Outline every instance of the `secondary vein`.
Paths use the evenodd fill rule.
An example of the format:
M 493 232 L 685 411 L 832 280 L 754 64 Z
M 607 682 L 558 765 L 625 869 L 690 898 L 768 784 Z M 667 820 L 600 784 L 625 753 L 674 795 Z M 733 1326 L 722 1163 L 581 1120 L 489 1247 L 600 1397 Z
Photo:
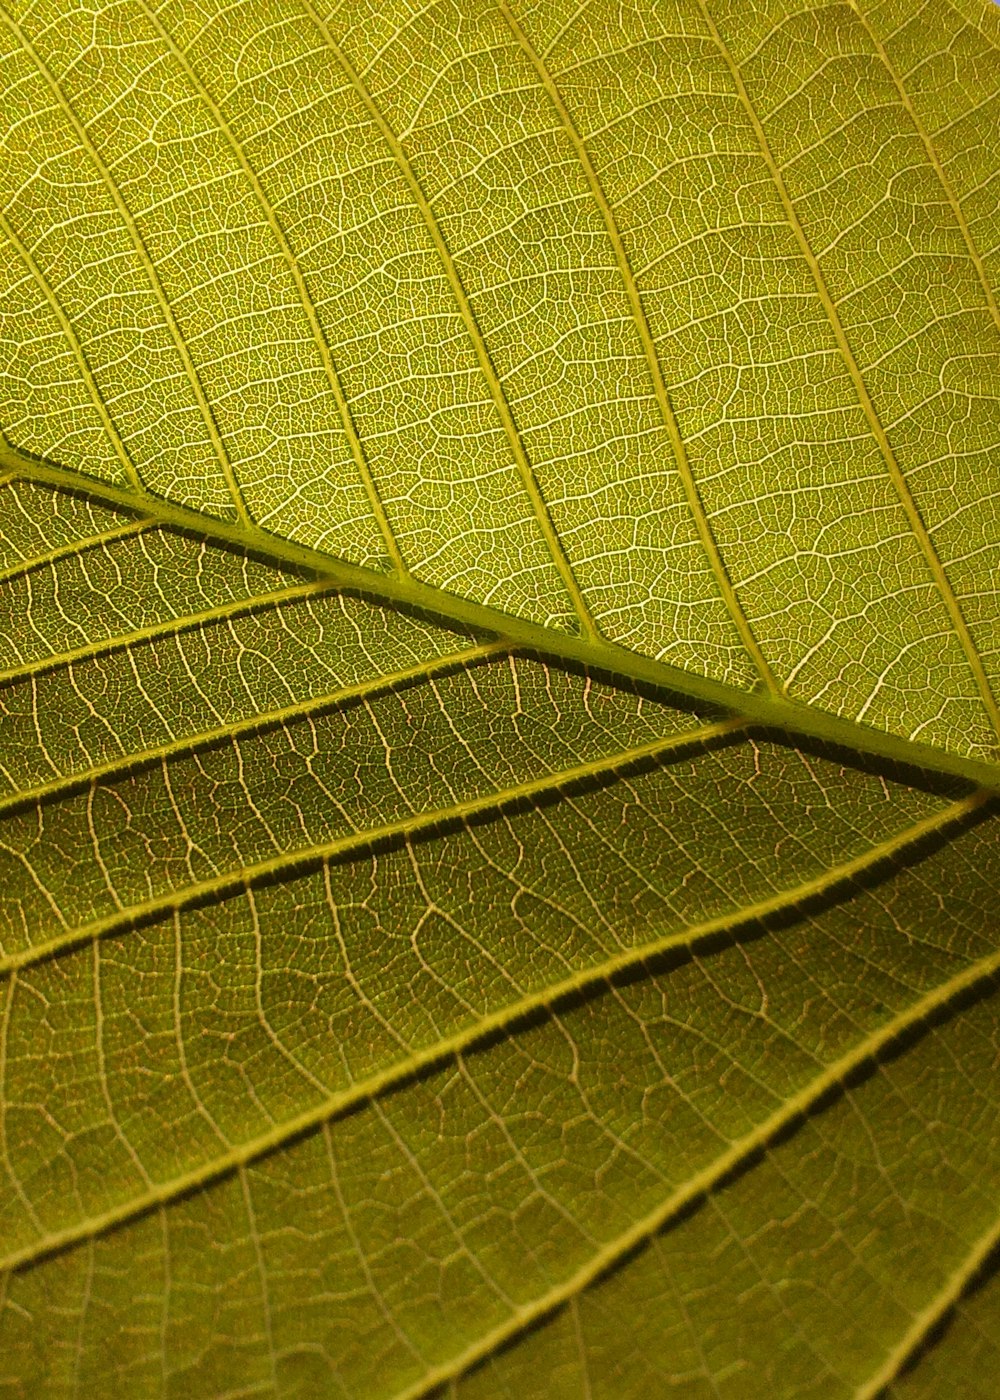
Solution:
M 657 404 L 670 441 L 687 501 L 702 548 L 708 558 L 716 583 L 745 648 L 769 691 L 777 695 L 782 691 L 760 648 L 725 567 L 704 508 L 666 385 L 651 329 L 617 222 L 584 141 L 570 115 L 555 80 L 505 0 L 499 0 L 499 7 L 545 90 L 574 149 L 606 228 L 652 380 Z
M 563 1003 L 599 988 L 620 975 L 673 952 L 694 956 L 704 946 L 715 946 L 721 936 L 733 936 L 820 897 L 834 897 L 877 868 L 899 860 L 933 836 L 957 828 L 973 818 L 988 798 L 980 791 L 950 805 L 858 855 L 772 897 L 708 921 L 665 933 L 523 996 L 368 1075 L 253 1138 L 232 1145 L 220 1155 L 99 1214 L 62 1229 L 51 1231 L 0 1258 L 0 1272 L 19 1269 L 103 1234 L 195 1190 L 205 1188 L 368 1102 L 396 1089 L 417 1074 L 475 1050 L 539 1012 L 552 1015 Z M 569 1301 L 642 1242 L 782 1134 L 787 1127 L 907 1031 L 995 978 L 1000 970 L 999 951 L 975 961 L 867 1035 L 786 1100 L 780 1108 L 679 1187 L 655 1209 L 605 1246 L 581 1269 L 516 1314 L 404 1395 L 412 1400 L 466 1370 L 503 1343 Z
M 58 802 L 97 783 L 116 780 L 161 763 L 201 752 L 226 742 L 254 736 L 331 711 L 356 701 L 373 699 L 419 680 L 428 681 L 510 652 L 505 641 L 475 645 L 471 638 L 465 649 L 437 656 L 391 673 L 380 675 L 275 709 L 260 712 L 243 719 L 185 735 L 121 755 L 79 771 L 62 774 L 47 781 L 0 798 L 0 820 L 33 805 Z
M 292 250 L 283 226 L 258 177 L 218 104 L 183 51 L 145 0 L 140 0 L 142 7 L 211 114 L 250 185 L 292 278 L 322 364 L 353 459 L 363 483 L 393 566 L 400 572 L 407 572 L 404 561 L 371 471 L 345 395 L 317 309 L 298 261 Z
M 854 1400 L 878 1400 L 937 1329 L 964 1294 L 1000 1244 L 1000 1215 L 975 1241 L 965 1256 L 947 1278 L 930 1303 L 916 1314 L 911 1324 L 872 1376 L 856 1391 Z
M 905 110 L 923 146 L 928 160 L 941 186 L 967 249 L 991 315 L 1000 331 L 1000 310 L 986 271 L 982 256 L 976 245 L 959 198 L 947 174 L 932 137 L 917 113 L 902 76 L 892 62 L 880 37 L 865 15 L 858 0 L 847 0 L 865 30 L 878 56 L 895 87 Z
M 584 636 L 592 640 L 600 635 L 560 539 L 517 428 L 507 397 L 489 352 L 460 275 L 428 198 L 399 139 L 386 120 L 361 76 L 333 37 L 328 26 L 308 0 L 303 0 L 303 7 L 345 74 L 390 150 L 414 201 L 440 260 L 492 401 L 501 422 L 516 468 L 553 561 L 572 602 Z
M 502 812 L 586 781 L 613 775 L 642 762 L 697 750 L 715 741 L 736 735 L 745 727 L 741 720 L 728 719 L 671 736 L 505 788 L 355 832 L 327 841 L 280 853 L 246 867 L 198 880 L 75 928 L 70 929 L 0 958 L 0 977 L 80 947 L 190 908 L 218 903 L 266 883 L 291 878 L 319 868 L 327 861 L 348 859 L 389 843 L 408 842 L 439 830 Z
M 136 488 L 141 488 L 141 479 L 99 389 L 91 366 L 79 338 L 54 289 L 29 248 L 22 240 L 4 212 L 0 208 L 0 228 L 22 260 L 56 318 L 72 352 L 88 394 L 97 412 L 104 430 L 128 481 Z
M 72 128 L 81 146 L 91 160 L 108 192 L 156 298 L 172 341 L 179 356 L 239 519 L 248 528 L 252 523 L 233 466 L 223 442 L 199 375 L 160 278 L 134 217 L 92 138 L 54 75 L 21 28 L 4 12 L 0 10 L 0 19 L 34 64 Z
M 890 478 L 972 672 L 980 698 L 996 734 L 1000 737 L 1000 710 L 958 601 L 869 392 L 819 262 L 810 244 L 759 117 L 744 83 L 739 67 L 714 22 L 706 0 L 698 0 L 706 25 L 726 65 L 739 100 L 745 111 L 790 227 L 809 271 L 870 431 L 880 451 Z
M 198 612 L 167 619 L 127 633 L 116 635 L 60 653 L 41 656 L 17 666 L 0 671 L 0 685 L 15 683 L 37 675 L 73 666 L 96 657 L 127 650 L 136 645 L 191 631 L 222 620 L 246 615 L 289 603 L 335 591 L 335 585 L 322 581 L 311 581 L 247 598 L 236 599 Z
M 415 609 L 438 622 L 506 640 L 511 647 L 529 650 L 553 662 L 580 665 L 612 677 L 649 685 L 667 697 L 680 697 L 740 714 L 745 720 L 782 730 L 790 737 L 811 738 L 882 759 L 938 773 L 953 774 L 1000 793 L 1000 766 L 994 761 L 950 751 L 869 726 L 770 692 L 749 691 L 644 655 L 603 639 L 591 640 L 533 622 L 393 572 L 379 572 L 335 558 L 297 542 L 202 513 L 145 491 L 138 492 L 44 462 L 0 438 L 0 469 L 16 477 L 79 493 L 131 513 L 152 517 L 163 526 L 246 551 L 272 563 L 304 570 L 330 588 L 352 593 L 383 603 Z
M 794 1122 L 805 1117 L 832 1092 L 842 1089 L 852 1075 L 876 1059 L 909 1030 L 923 1026 L 936 1012 L 994 980 L 1000 970 L 1000 952 L 980 959 L 926 995 L 878 1029 L 870 1033 L 787 1100 L 756 1127 L 676 1188 L 664 1201 L 603 1246 L 576 1271 L 542 1295 L 516 1309 L 508 1319 L 488 1331 L 450 1359 L 428 1370 L 420 1381 L 398 1393 L 392 1400 L 421 1400 L 442 1385 L 452 1381 L 551 1316 L 619 1265 L 635 1250 L 664 1229 L 783 1135 Z M 958 1295 L 995 1240 L 993 1234 L 982 1240 L 972 1259 L 954 1277 L 949 1292 Z M 875 1400 L 879 1386 L 859 1390 L 857 1400 Z M 898 1362 L 887 1379 L 898 1371 Z

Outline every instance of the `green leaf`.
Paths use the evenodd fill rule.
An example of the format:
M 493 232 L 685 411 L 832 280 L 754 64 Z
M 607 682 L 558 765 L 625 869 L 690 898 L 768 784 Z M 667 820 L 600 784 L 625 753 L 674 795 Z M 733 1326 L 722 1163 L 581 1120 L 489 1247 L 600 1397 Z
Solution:
M 743 4 L 388 3 L 68 6 L 46 0 L 1 12 L 0 240 L 0 1384 L 12 1395 L 475 1397 L 989 1396 L 996 1363 L 1000 1178 L 998 449 L 1000 445 L 1000 12 L 988 4 Z

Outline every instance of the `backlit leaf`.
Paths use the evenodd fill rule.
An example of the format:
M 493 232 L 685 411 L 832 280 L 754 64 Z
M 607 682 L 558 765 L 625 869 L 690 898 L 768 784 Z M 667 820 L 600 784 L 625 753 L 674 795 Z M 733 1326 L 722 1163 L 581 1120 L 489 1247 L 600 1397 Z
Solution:
M 998 737 L 1000 542 L 1000 12 L 988 4 L 596 3 L 360 0 L 325 6 L 41 2 L 2 10 L 0 241 L 0 1386 L 11 1395 L 482 1397 L 987 1396 L 996 1360 L 1000 1194 Z

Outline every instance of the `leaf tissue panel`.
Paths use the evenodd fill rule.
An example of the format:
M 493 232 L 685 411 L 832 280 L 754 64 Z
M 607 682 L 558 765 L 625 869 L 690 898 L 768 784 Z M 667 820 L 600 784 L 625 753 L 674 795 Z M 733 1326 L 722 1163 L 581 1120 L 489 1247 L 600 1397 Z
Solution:
M 343 0 L 4 4 L 0 24 L 0 1394 L 16 1397 L 341 1397 L 356 1400 L 677 1397 L 988 1400 L 1000 1360 L 1000 841 L 1000 10 L 986 0 L 821 4 L 725 0 Z

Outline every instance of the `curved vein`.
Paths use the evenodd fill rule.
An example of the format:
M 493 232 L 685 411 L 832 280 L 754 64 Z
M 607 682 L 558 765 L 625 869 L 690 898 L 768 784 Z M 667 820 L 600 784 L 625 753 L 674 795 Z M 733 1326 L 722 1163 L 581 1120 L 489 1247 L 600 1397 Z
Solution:
M 738 66 L 715 24 L 705 0 L 698 0 L 706 25 L 727 67 L 740 102 L 746 113 L 785 214 L 810 273 L 871 433 L 879 448 L 890 478 L 972 672 L 979 695 L 995 732 L 1000 738 L 1000 710 L 960 606 L 867 388 L 818 260 L 809 243 L 757 112 L 751 101 Z
M 673 952 L 693 956 L 701 949 L 818 899 L 835 897 L 881 866 L 898 862 L 929 839 L 965 825 L 984 804 L 985 794 L 974 793 L 853 858 L 760 902 L 632 947 L 522 997 L 367 1076 L 265 1132 L 233 1146 L 219 1156 L 95 1216 L 46 1234 L 0 1258 L 0 1271 L 23 1268 L 95 1237 L 222 1179 L 427 1071 L 508 1033 L 536 1013 L 552 1014 L 562 1003 L 601 988 L 607 981 Z M 753 1131 L 739 1139 L 650 1213 L 608 1244 L 587 1265 L 421 1383 L 405 1395 L 414 1399 L 462 1372 L 573 1297 L 706 1192 L 735 1171 L 860 1068 L 907 1031 L 994 978 L 1000 970 L 1000 950 L 974 962 L 872 1032 L 803 1087 Z
M 367 460 L 333 360 L 329 344 L 320 322 L 318 312 L 300 267 L 276 212 L 219 106 L 180 47 L 145 0 L 140 0 L 143 11 L 154 25 L 208 110 L 231 150 L 250 185 L 292 278 L 322 363 L 327 382 L 335 402 L 342 427 L 348 440 L 352 458 L 362 480 L 393 566 L 400 572 L 406 572 L 406 567 Z
M 653 384 L 657 404 L 670 441 L 689 508 L 693 517 L 701 546 L 708 559 L 718 588 L 745 648 L 768 689 L 776 695 L 782 691 L 762 653 L 727 572 L 702 503 L 666 385 L 651 329 L 617 222 L 584 141 L 570 115 L 554 79 L 505 0 L 499 0 L 500 9 L 546 92 L 573 147 L 608 234 Z
M 923 146 L 928 160 L 941 186 L 962 236 L 994 322 L 1000 331 L 1000 311 L 980 253 L 974 241 L 958 197 L 946 173 L 931 136 L 916 112 L 902 77 L 891 61 L 879 36 L 864 14 L 857 0 L 848 0 L 897 91 L 901 102 Z
M 156 298 L 198 406 L 200 414 L 241 522 L 248 527 L 252 525 L 231 461 L 225 448 L 202 384 L 158 273 L 133 216 L 100 153 L 54 75 L 20 27 L 6 12 L 0 11 L 0 19 L 34 64 L 72 128 L 80 144 L 96 168 L 122 222 Z
M 584 636 L 593 639 L 600 635 L 556 530 L 514 420 L 506 395 L 489 353 L 457 268 L 446 243 L 437 218 L 398 137 L 388 124 L 364 81 L 333 37 L 328 27 L 308 0 L 302 0 L 304 10 L 323 38 L 390 150 L 421 216 L 441 263 L 491 398 L 504 430 L 518 473 L 551 556 L 573 605 Z
M 137 488 L 141 488 L 141 480 L 100 392 L 88 359 L 81 343 L 53 288 L 28 247 L 21 239 L 0 208 L 0 228 L 22 260 L 56 318 L 63 334 L 69 344 L 88 394 L 98 414 L 105 432 L 129 482 Z
M 264 884 L 290 879 L 320 868 L 326 862 L 358 856 L 390 843 L 408 842 L 434 832 L 507 811 L 579 783 L 614 775 L 624 769 L 671 755 L 679 756 L 741 733 L 745 722 L 729 719 L 672 736 L 492 792 L 316 844 L 281 853 L 242 868 L 192 882 L 138 904 L 119 908 L 116 912 L 0 958 L 0 977 L 101 939 L 108 938 L 187 909 L 218 903 Z
M 505 641 L 476 645 L 471 642 L 464 650 L 440 655 L 405 668 L 267 711 L 121 755 L 79 771 L 68 773 L 0 798 L 0 820 L 32 806 L 57 802 L 108 779 L 117 780 L 172 759 L 190 756 L 226 742 L 257 735 L 329 712 L 355 701 L 374 699 L 417 681 L 428 681 L 511 652 Z

